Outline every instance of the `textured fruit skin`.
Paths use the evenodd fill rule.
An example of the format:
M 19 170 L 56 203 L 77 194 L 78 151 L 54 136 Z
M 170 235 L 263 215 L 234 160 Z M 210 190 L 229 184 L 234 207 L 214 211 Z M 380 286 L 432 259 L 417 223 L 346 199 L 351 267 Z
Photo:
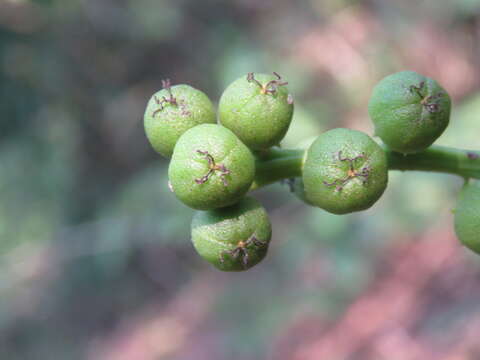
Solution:
M 176 145 L 171 160 L 168 171 L 170 183 L 177 198 L 190 207 L 199 210 L 208 210 L 231 205 L 237 202 L 249 189 L 253 181 L 255 173 L 255 160 L 249 149 L 229 130 L 221 125 L 213 124 L 202 124 L 188 130 L 181 136 Z M 223 178 L 220 171 L 215 171 L 206 182 L 199 184 L 194 180 L 201 178 L 207 174 L 209 170 L 208 162 L 205 157 L 196 151 L 207 151 L 214 158 L 216 163 L 224 166 L 230 173 Z M 225 179 L 227 185 L 223 184 Z
M 288 89 L 284 86 L 279 86 L 275 94 L 263 94 L 260 87 L 257 83 L 248 81 L 247 76 L 243 76 L 235 81 L 224 91 L 219 102 L 219 122 L 224 126 L 231 130 L 250 148 L 256 150 L 269 148 L 274 145 L 278 145 L 285 135 L 291 122 L 294 107 L 293 101 L 289 101 L 289 96 Z M 263 74 L 254 74 L 255 79 L 264 84 L 276 79 L 273 75 Z
M 370 99 L 368 108 L 369 114 L 375 126 L 375 133 L 392 150 L 403 153 L 413 153 L 421 151 L 428 147 L 443 133 L 449 122 L 451 107 L 451 101 L 447 92 L 434 80 L 411 71 L 404 71 L 387 76 L 376 85 Z
M 205 123 L 216 123 L 216 115 L 213 105 L 207 96 L 202 92 L 188 85 L 176 85 L 171 87 L 172 93 L 178 104 L 164 103 L 162 106 L 158 104 L 156 99 L 161 100 L 163 97 L 168 98 L 170 95 L 167 89 L 160 90 L 152 96 L 148 103 L 144 116 L 144 126 L 147 138 L 154 149 L 163 156 L 168 157 L 172 155 L 174 147 L 180 136 L 189 129 L 197 125 Z M 155 112 L 163 107 L 163 110 Z
M 230 207 L 215 210 L 195 212 L 192 222 L 192 241 L 195 248 L 200 255 L 206 260 L 222 271 L 241 271 L 246 270 L 259 263 L 266 255 L 272 232 L 271 225 L 266 211 L 260 203 L 251 197 L 245 197 L 238 203 Z M 242 256 L 234 258 L 226 253 L 226 251 L 233 251 L 238 245 L 240 241 L 247 241 L 254 235 L 262 245 L 260 246 L 252 245 L 246 248 L 248 255 L 248 263 L 242 264 Z M 223 263 L 221 260 L 223 252 Z
M 462 243 L 464 245 L 476 253 L 480 254 L 480 182 L 477 181 L 468 183 L 464 186 L 459 195 L 454 219 L 456 235 Z
M 343 214 L 368 209 L 381 197 L 387 185 L 388 179 L 388 169 L 386 156 L 382 148 L 367 135 L 362 132 L 348 129 L 338 128 L 322 133 L 308 150 L 303 170 L 304 195 L 309 203 L 335 214 Z M 368 172 L 368 176 L 364 177 L 359 175 L 348 179 L 351 163 L 347 160 L 341 161 L 340 158 L 352 158 L 362 156 L 353 162 L 354 170 L 359 174 Z M 334 183 L 342 179 L 347 179 L 344 183 Z

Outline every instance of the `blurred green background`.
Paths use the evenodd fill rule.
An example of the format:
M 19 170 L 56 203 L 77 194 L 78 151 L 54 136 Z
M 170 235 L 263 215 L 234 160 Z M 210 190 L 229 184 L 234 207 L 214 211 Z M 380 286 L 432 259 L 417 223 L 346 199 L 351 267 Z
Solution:
M 227 84 L 250 71 L 279 72 L 287 80 L 296 105 L 294 121 L 282 146 L 294 147 L 327 129 L 344 126 L 372 133 L 366 106 L 373 85 L 385 75 L 404 69 L 414 70 L 437 79 L 451 94 L 455 103 L 450 126 L 438 143 L 458 147 L 480 149 L 480 1 L 474 0 L 305 0 L 204 0 L 0 0 L 0 359 L 29 359 L 174 360 L 317 359 L 451 360 L 480 358 L 480 260 L 458 245 L 453 233 L 451 210 L 462 181 L 452 176 L 421 173 L 391 173 L 390 185 L 382 199 L 367 212 L 339 217 L 306 206 L 289 193 L 287 185 L 276 184 L 253 194 L 270 210 L 274 229 L 273 242 L 266 260 L 251 271 L 235 274 L 220 274 L 197 256 L 188 238 L 192 211 L 179 203 L 167 189 L 167 161 L 153 152 L 144 136 L 142 118 L 147 100 L 165 78 L 200 88 L 216 103 Z

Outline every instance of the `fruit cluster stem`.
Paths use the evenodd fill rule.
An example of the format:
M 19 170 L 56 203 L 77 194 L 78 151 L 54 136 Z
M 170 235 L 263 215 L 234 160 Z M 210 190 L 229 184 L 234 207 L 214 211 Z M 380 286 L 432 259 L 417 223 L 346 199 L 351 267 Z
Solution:
M 447 147 L 437 145 L 433 145 L 425 150 L 415 154 L 405 155 L 388 150 L 385 150 L 387 155 L 389 168 L 390 170 L 413 171 L 424 171 L 446 173 L 457 175 L 466 178 L 471 178 L 480 179 L 480 151 L 466 150 Z
M 251 187 L 251 191 L 259 188 L 284 179 L 288 179 L 302 176 L 303 158 L 305 150 L 273 148 L 256 154 L 256 172 L 255 179 Z
M 480 179 L 480 151 L 458 149 L 435 145 L 433 145 L 420 153 L 405 155 L 384 148 L 388 161 L 389 170 L 412 171 L 423 171 L 445 173 L 457 175 L 467 179 L 469 178 Z M 301 177 L 303 165 L 305 150 L 297 150 L 272 148 L 271 150 L 256 154 L 256 178 L 250 190 L 254 190 L 278 181 L 297 177 Z

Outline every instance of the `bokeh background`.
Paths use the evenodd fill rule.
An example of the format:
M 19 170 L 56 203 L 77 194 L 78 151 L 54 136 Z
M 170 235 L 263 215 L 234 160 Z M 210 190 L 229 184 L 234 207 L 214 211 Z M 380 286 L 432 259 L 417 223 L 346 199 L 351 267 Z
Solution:
M 276 0 L 0 0 L 0 359 L 29 359 L 171 360 L 323 359 L 334 360 L 480 359 L 480 260 L 459 245 L 453 233 L 452 211 L 462 180 L 449 175 L 392 172 L 390 185 L 382 199 L 369 211 L 338 217 L 305 205 L 289 193 L 287 185 L 275 184 L 254 194 L 270 211 L 274 228 L 273 242 L 266 260 L 248 273 L 220 274 L 197 256 L 188 238 L 192 211 L 176 201 L 167 188 L 167 161 L 153 152 L 144 136 L 142 118 L 147 100 L 166 77 L 204 90 L 215 103 L 228 83 L 250 71 L 278 72 L 288 80 L 297 105 L 294 120 L 283 146 L 295 147 L 327 129 L 344 126 L 372 133 L 366 107 L 373 84 L 389 73 L 409 69 L 436 78 L 452 95 L 455 105 L 450 126 L 438 143 L 459 147 L 480 149 L 480 0 L 316 0 L 298 1 Z

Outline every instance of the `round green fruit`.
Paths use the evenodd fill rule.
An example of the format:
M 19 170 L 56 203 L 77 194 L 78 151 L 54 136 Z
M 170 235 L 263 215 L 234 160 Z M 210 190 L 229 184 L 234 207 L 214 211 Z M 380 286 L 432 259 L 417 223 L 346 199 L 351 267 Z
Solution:
M 251 73 L 238 79 L 227 88 L 222 95 L 219 104 L 219 120 L 221 124 L 231 130 L 250 148 L 256 150 L 265 149 L 274 145 L 278 145 L 285 135 L 290 125 L 293 113 L 293 100 L 286 87 L 287 83 L 282 81 L 280 75 L 256 74 Z
M 448 125 L 451 111 L 451 101 L 447 92 L 434 80 L 411 71 L 403 71 L 386 77 L 375 86 L 368 107 L 369 114 L 375 126 L 375 132 L 390 149 L 402 153 L 414 153 L 419 152 L 427 148 L 441 135 Z
M 261 204 L 253 198 L 245 197 L 238 203 L 230 207 L 214 210 L 197 212 L 194 216 L 192 222 L 192 241 L 197 252 L 206 260 L 222 271 L 242 271 L 250 268 L 260 262 L 266 255 L 272 231 L 267 212 Z
M 170 86 L 170 81 L 163 81 L 164 89 L 159 91 L 152 96 L 148 103 L 144 116 L 144 126 L 147 137 L 153 148 L 159 153 L 166 157 L 170 157 L 177 141 L 182 134 L 189 129 L 197 125 L 207 123 L 216 123 L 216 117 L 213 105 L 207 96 L 202 92 L 188 85 L 180 85 Z
M 388 173 L 387 158 L 382 148 L 367 135 L 359 131 L 340 128 L 322 133 L 308 150 L 303 170 L 304 196 L 309 203 L 335 214 L 343 214 L 368 209 L 380 198 L 386 187 L 388 180 Z
M 170 163 L 168 173 L 171 187 L 177 198 L 190 207 L 200 210 L 207 210 L 232 205 L 242 198 L 249 189 L 253 181 L 255 173 L 255 160 L 249 149 L 229 130 L 222 126 L 214 124 L 202 124 L 188 130 L 181 136 L 176 145 Z
M 461 243 L 476 253 L 480 254 L 480 182 L 477 181 L 468 183 L 464 186 L 460 193 L 455 212 L 454 223 L 455 221 L 455 231 Z

